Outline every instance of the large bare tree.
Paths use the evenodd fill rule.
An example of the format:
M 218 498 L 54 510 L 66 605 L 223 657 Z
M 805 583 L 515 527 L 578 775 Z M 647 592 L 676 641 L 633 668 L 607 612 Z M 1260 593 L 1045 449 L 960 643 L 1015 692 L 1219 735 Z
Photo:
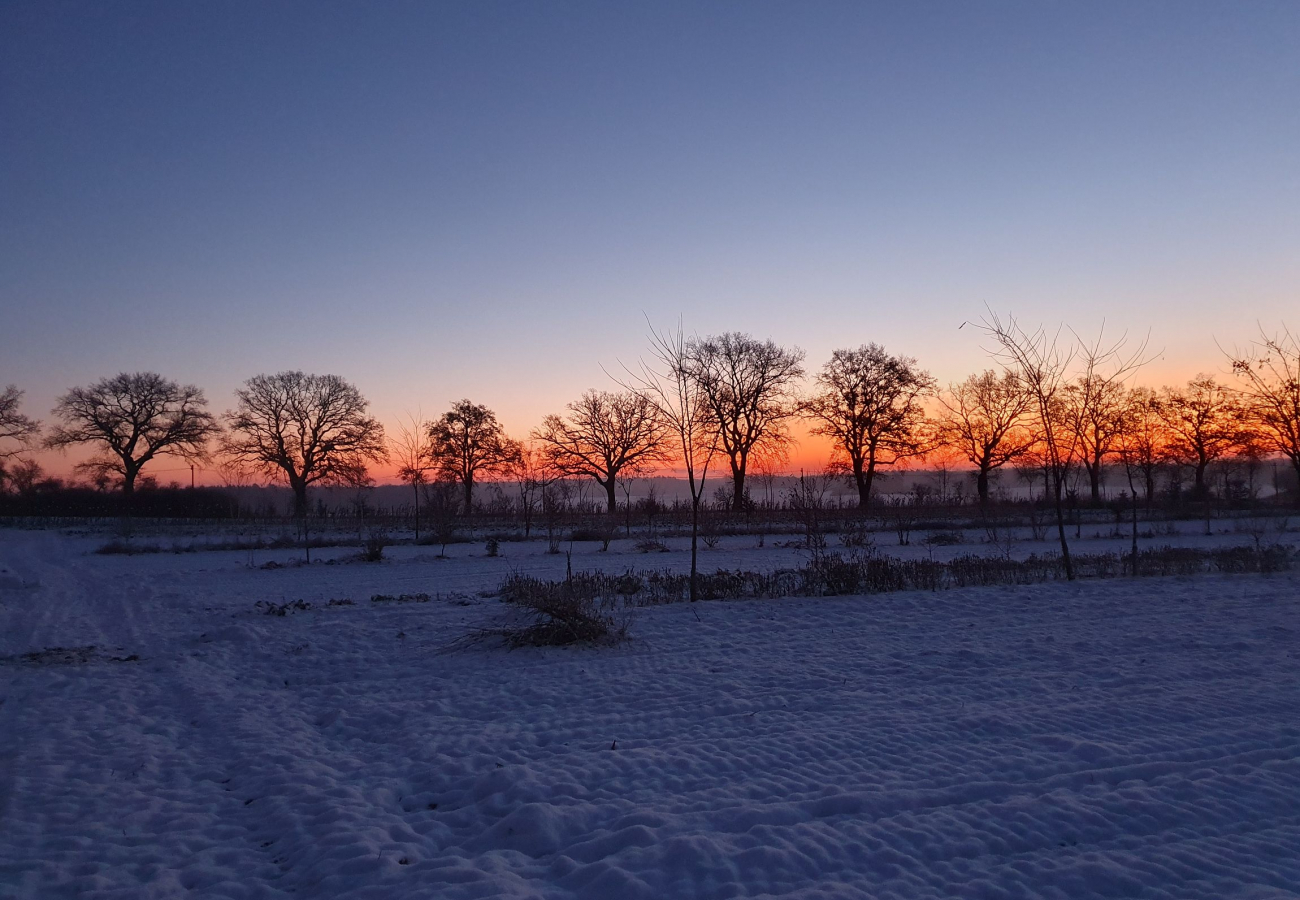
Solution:
M 608 513 L 615 514 L 617 481 L 622 474 L 640 471 L 667 458 L 666 441 L 669 435 L 669 427 L 659 412 L 658 406 L 645 394 L 632 391 L 612 392 L 591 390 L 584 393 L 580 399 L 568 405 L 568 416 L 548 415 L 534 433 L 555 469 L 566 476 L 590 476 L 606 491 Z
M 745 481 L 749 462 L 755 455 L 764 454 L 783 459 L 789 440 L 787 422 L 800 411 L 794 388 L 804 373 L 802 366 L 804 354 L 801 350 L 784 348 L 771 340 L 760 341 L 746 334 L 730 332 L 721 335 L 688 340 L 685 348 L 691 375 L 704 392 L 709 412 L 718 431 L 720 446 L 730 465 L 733 490 L 733 508 L 740 509 L 746 504 Z
M 62 449 L 76 445 L 88 445 L 97 448 L 96 455 L 76 467 L 83 471 L 120 477 L 124 494 L 132 496 L 141 469 L 159 455 L 176 455 L 191 461 L 206 459 L 208 442 L 220 431 L 213 416 L 207 410 L 203 391 L 192 385 L 180 385 L 156 373 L 122 373 L 85 387 L 75 387 L 59 399 L 52 414 L 63 423 L 55 427 L 46 440 L 47 447 Z
M 357 388 L 337 375 L 306 374 L 300 371 L 285 371 L 273 375 L 261 374 L 249 379 L 236 393 L 237 407 L 225 415 L 228 431 L 222 443 L 223 452 L 236 463 L 287 483 L 294 493 L 295 515 L 306 516 L 308 488 L 315 483 L 357 485 L 369 483 L 368 465 L 388 458 L 383 426 L 368 414 L 368 403 Z
M 867 506 L 878 467 L 892 465 L 927 451 L 932 437 L 927 434 L 922 400 L 935 391 L 935 380 L 913 358 L 888 354 L 881 346 L 873 343 L 854 349 L 837 349 L 816 377 L 816 390 L 802 408 L 818 422 L 811 431 L 832 438 L 835 450 L 833 465 L 850 473 L 857 488 L 860 508 Z
M 39 431 L 39 422 L 19 412 L 23 393 L 16 386 L 10 385 L 0 392 L 0 460 L 10 457 L 27 448 Z M 5 442 L 14 442 L 6 447 Z
M 1172 462 L 1192 468 L 1194 475 L 1194 495 L 1200 498 L 1207 498 L 1209 490 L 1205 473 L 1211 464 L 1249 443 L 1243 410 L 1236 396 L 1212 376 L 1200 374 L 1183 388 L 1166 387 L 1161 390 L 1156 405 L 1156 411 L 1166 429 L 1166 455 Z
M 1267 451 L 1280 454 L 1290 461 L 1300 482 L 1300 335 L 1283 326 L 1279 332 L 1269 335 L 1261 329 L 1260 337 L 1251 348 L 1230 354 L 1233 370 L 1240 380 L 1240 389 L 1245 409 L 1256 434 L 1256 440 Z M 1300 490 L 1295 500 L 1300 506 Z
M 938 437 L 942 443 L 957 450 L 975 468 L 977 492 L 981 505 L 988 502 L 990 473 L 1022 458 L 1036 443 L 1037 437 L 1028 420 L 1033 400 L 1014 373 L 987 370 L 950 386 L 939 398 L 943 410 L 939 416 Z
M 485 406 L 464 399 L 454 403 L 451 409 L 429 425 L 430 454 L 442 477 L 457 481 L 462 485 L 465 516 L 472 514 L 473 486 L 483 476 L 503 471 L 519 452 L 519 445 L 507 436 L 493 412 Z

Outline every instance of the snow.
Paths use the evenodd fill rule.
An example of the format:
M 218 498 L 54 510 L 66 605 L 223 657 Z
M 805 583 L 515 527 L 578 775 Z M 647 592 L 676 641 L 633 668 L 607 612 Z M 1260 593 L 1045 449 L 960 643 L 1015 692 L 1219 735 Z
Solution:
M 537 544 L 502 544 L 503 558 L 486 558 L 481 546 L 391 549 L 389 561 L 259 569 L 261 562 L 291 560 L 295 552 L 224 552 L 117 557 L 89 553 L 103 538 L 0 531 L 0 896 L 30 898 L 312 897 L 549 898 L 1300 897 L 1300 584 L 1295 573 L 1085 582 L 842 598 L 683 604 L 638 610 L 631 642 L 617 647 L 438 652 L 452 640 L 501 616 L 501 604 L 484 593 L 512 569 L 559 577 L 566 563 Z M 701 556 L 708 567 L 789 566 L 798 551 L 733 538 Z M 636 554 L 617 545 L 607 554 L 576 546 L 574 568 L 684 567 L 684 553 Z M 282 618 L 255 613 L 255 602 L 312 602 Z M 431 601 L 373 604 L 370 595 L 419 592 Z

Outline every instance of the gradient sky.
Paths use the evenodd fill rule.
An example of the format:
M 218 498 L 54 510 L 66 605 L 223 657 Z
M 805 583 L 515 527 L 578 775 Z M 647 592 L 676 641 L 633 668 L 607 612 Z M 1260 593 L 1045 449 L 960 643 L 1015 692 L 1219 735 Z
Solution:
M 1180 3 L 284 3 L 3 3 L 0 11 L 0 380 L 27 390 L 26 412 L 43 416 L 66 388 L 125 370 L 150 370 L 203 386 L 218 411 L 247 376 L 292 368 L 341 374 L 358 385 L 388 424 L 407 411 L 435 415 L 462 395 L 491 406 L 518 436 L 643 350 L 646 319 L 703 333 L 737 329 L 802 347 L 815 368 L 836 348 L 871 341 L 916 357 L 944 382 L 988 365 L 977 335 L 957 327 L 989 305 L 1027 320 L 1145 334 L 1163 354 L 1146 374 L 1154 382 L 1223 368 L 1215 343 L 1244 344 L 1260 322 L 1300 324 L 1300 2 Z

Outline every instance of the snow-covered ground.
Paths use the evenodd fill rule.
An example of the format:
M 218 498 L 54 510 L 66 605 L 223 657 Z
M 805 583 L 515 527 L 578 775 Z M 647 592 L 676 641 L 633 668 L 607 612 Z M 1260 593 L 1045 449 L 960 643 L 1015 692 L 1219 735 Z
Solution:
M 539 545 L 502 545 L 503 558 L 485 558 L 482 547 L 397 548 L 381 563 L 251 568 L 248 552 L 95 556 L 100 539 L 0 530 L 0 897 L 1300 897 L 1300 581 L 1295 574 L 1120 580 L 832 599 L 680 604 L 639 610 L 630 643 L 615 647 L 438 653 L 450 641 L 501 616 L 501 603 L 479 595 L 512 569 L 559 577 L 566 563 Z M 770 568 L 798 561 L 798 551 L 729 538 L 701 556 L 708 567 Z M 650 554 L 576 546 L 573 567 L 686 566 L 684 553 Z M 254 603 L 308 600 L 315 608 L 280 618 L 255 613 Z M 371 604 L 370 595 L 429 592 L 430 603 Z M 258 551 L 254 566 L 298 555 Z M 1124 544 L 1082 541 L 1084 553 Z

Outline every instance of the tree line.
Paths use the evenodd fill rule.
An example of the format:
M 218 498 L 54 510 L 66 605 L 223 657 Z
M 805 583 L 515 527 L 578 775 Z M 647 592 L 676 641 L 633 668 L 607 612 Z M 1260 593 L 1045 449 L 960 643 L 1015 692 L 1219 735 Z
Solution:
M 864 509 L 870 503 L 876 477 L 888 468 L 930 460 L 956 461 L 971 471 L 980 504 L 988 503 L 992 476 L 1007 465 L 1041 473 L 1046 495 L 1059 505 L 1068 483 L 1080 476 L 1093 502 L 1100 503 L 1103 469 L 1121 466 L 1133 495 L 1153 499 L 1157 469 L 1174 464 L 1190 471 L 1195 496 L 1209 495 L 1208 469 L 1230 457 L 1286 459 L 1300 478 L 1300 339 L 1288 329 L 1261 335 L 1246 351 L 1227 354 L 1229 381 L 1201 373 L 1183 385 L 1150 388 L 1131 383 L 1146 360 L 1146 345 L 1082 340 L 1069 330 L 1024 329 L 1017 320 L 990 315 L 974 325 L 986 339 L 993 367 L 943 387 L 913 357 L 890 353 L 876 343 L 838 350 L 808 379 L 803 351 L 736 332 L 689 338 L 681 330 L 651 331 L 647 358 L 621 370 L 609 389 L 590 389 L 521 439 L 509 437 L 490 408 L 463 398 L 434 420 L 411 419 L 387 435 L 357 387 L 340 377 L 291 371 L 253 376 L 236 391 L 234 407 L 220 416 L 210 411 L 203 390 L 151 373 L 123 373 L 72 389 L 58 399 L 49 429 L 21 411 L 22 392 L 12 385 L 0 393 L 0 490 L 19 488 L 41 472 L 24 451 L 89 446 L 95 452 L 76 472 L 101 490 L 116 486 L 129 498 L 152 461 L 167 455 L 195 465 L 217 464 L 228 477 L 261 477 L 291 488 L 297 515 L 305 515 L 311 485 L 369 485 L 371 466 L 392 461 L 399 479 L 412 487 L 416 511 L 435 492 L 466 516 L 474 509 L 474 489 L 485 480 L 508 479 L 517 484 L 524 515 L 542 501 L 546 486 L 562 478 L 591 478 L 601 487 L 609 512 L 616 510 L 619 483 L 667 467 L 682 473 L 697 511 L 711 472 L 724 471 L 733 509 L 748 506 L 751 473 L 780 471 L 788 463 L 793 422 L 802 419 L 833 446 L 829 470 L 850 480 Z

